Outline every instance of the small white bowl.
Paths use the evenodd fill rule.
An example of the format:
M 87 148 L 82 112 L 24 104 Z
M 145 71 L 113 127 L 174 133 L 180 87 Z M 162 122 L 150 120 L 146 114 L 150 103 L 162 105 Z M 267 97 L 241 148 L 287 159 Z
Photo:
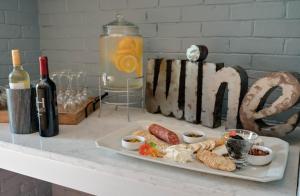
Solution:
M 145 138 L 140 136 L 128 135 L 130 136 L 126 136 L 122 138 L 122 147 L 123 147 L 129 150 L 135 150 L 139 149 L 140 145 L 144 144 L 145 140 Z M 136 139 L 140 141 L 141 142 L 128 142 L 130 141 L 127 141 L 131 139 Z
M 267 147 L 263 146 L 254 145 L 252 148 L 253 149 L 257 149 L 268 152 L 270 153 L 267 155 L 263 155 L 259 156 L 253 155 L 248 154 L 247 161 L 249 163 L 252 165 L 259 166 L 265 165 L 271 162 L 273 157 L 273 154 L 271 149 Z
M 186 131 L 188 132 L 184 132 L 182 135 L 184 143 L 185 142 L 190 144 L 192 143 L 196 143 L 204 140 L 205 138 L 205 133 L 201 131 Z M 200 135 L 200 137 L 191 137 L 187 135 L 192 134 Z

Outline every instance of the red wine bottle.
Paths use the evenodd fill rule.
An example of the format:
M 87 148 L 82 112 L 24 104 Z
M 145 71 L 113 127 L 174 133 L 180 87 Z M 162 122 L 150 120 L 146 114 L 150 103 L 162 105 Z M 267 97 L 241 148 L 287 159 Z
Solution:
M 48 65 L 48 60 L 46 56 L 41 56 L 40 58 L 39 56 L 40 74 L 40 80 L 38 84 L 36 85 L 37 103 L 38 114 L 39 122 L 39 130 L 40 136 L 45 137 L 51 137 L 57 135 L 59 132 L 59 127 L 57 103 L 56 88 L 56 86 L 54 82 L 49 78 Z

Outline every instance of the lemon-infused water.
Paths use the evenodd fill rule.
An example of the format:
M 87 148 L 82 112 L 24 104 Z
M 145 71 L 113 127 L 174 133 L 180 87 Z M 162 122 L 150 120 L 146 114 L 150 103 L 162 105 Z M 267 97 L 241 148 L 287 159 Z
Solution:
M 100 36 L 100 63 L 101 69 L 107 76 L 107 80 L 105 86 L 106 88 L 121 89 L 127 89 L 127 79 L 128 81 L 128 88 L 141 88 L 143 84 L 142 75 L 143 77 L 143 39 L 139 36 L 127 35 L 115 34 L 110 35 L 104 35 Z

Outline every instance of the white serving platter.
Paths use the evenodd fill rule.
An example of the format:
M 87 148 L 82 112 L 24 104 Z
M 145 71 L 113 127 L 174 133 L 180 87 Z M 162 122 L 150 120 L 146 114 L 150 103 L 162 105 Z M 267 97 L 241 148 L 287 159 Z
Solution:
M 252 166 L 250 165 L 243 169 L 232 172 L 228 172 L 209 168 L 197 160 L 187 163 L 178 163 L 171 160 L 166 159 L 162 158 L 153 158 L 149 156 L 143 156 L 139 155 L 138 151 L 131 151 L 124 149 L 121 145 L 121 140 L 123 136 L 129 135 L 133 132 L 137 130 L 146 130 L 149 125 L 155 122 L 145 121 L 138 121 L 134 122 L 127 126 L 115 131 L 110 134 L 100 138 L 95 141 L 97 147 L 121 154 L 122 155 L 156 163 L 190 170 L 197 172 L 200 172 L 217 175 L 230 177 L 254 181 L 265 182 L 279 180 L 283 178 L 284 172 L 286 167 L 289 149 L 289 144 L 286 142 L 280 139 L 272 137 L 267 137 L 261 136 L 265 146 L 266 146 L 272 149 L 274 154 L 273 161 L 269 164 L 265 166 Z M 186 131 L 191 131 L 196 129 L 191 126 L 181 126 L 163 123 L 157 123 L 163 126 L 170 129 L 175 132 L 179 135 Z M 203 128 L 203 131 L 200 125 L 199 128 L 205 133 L 208 138 L 215 138 L 220 137 L 221 132 L 217 132 L 213 129 Z

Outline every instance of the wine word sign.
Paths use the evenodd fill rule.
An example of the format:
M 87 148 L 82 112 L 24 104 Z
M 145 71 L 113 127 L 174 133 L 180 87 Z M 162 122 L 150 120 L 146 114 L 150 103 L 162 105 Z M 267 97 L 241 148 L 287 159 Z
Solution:
M 248 90 L 248 77 L 246 72 L 240 67 L 226 67 L 222 64 L 204 63 L 207 53 L 203 56 L 199 55 L 195 58 L 191 60 L 180 60 L 150 59 L 147 66 L 146 89 L 146 105 L 148 112 L 155 113 L 161 112 L 165 116 L 173 116 L 178 119 L 183 119 L 189 122 L 196 123 L 200 123 L 205 126 L 213 128 L 221 126 L 222 105 L 226 88 L 228 89 L 228 104 L 225 127 L 230 128 L 242 128 L 254 131 L 261 135 L 282 137 L 294 130 L 298 123 L 300 118 L 300 112 L 294 114 L 289 117 L 285 123 L 274 125 L 270 125 L 264 122 L 264 118 L 272 116 L 288 110 L 294 106 L 299 100 L 300 96 L 300 84 L 298 80 L 292 73 L 284 72 L 273 72 L 257 80 Z M 269 107 L 264 107 L 266 100 L 276 87 L 282 88 L 282 93 Z M 199 46 L 199 50 L 204 49 Z

